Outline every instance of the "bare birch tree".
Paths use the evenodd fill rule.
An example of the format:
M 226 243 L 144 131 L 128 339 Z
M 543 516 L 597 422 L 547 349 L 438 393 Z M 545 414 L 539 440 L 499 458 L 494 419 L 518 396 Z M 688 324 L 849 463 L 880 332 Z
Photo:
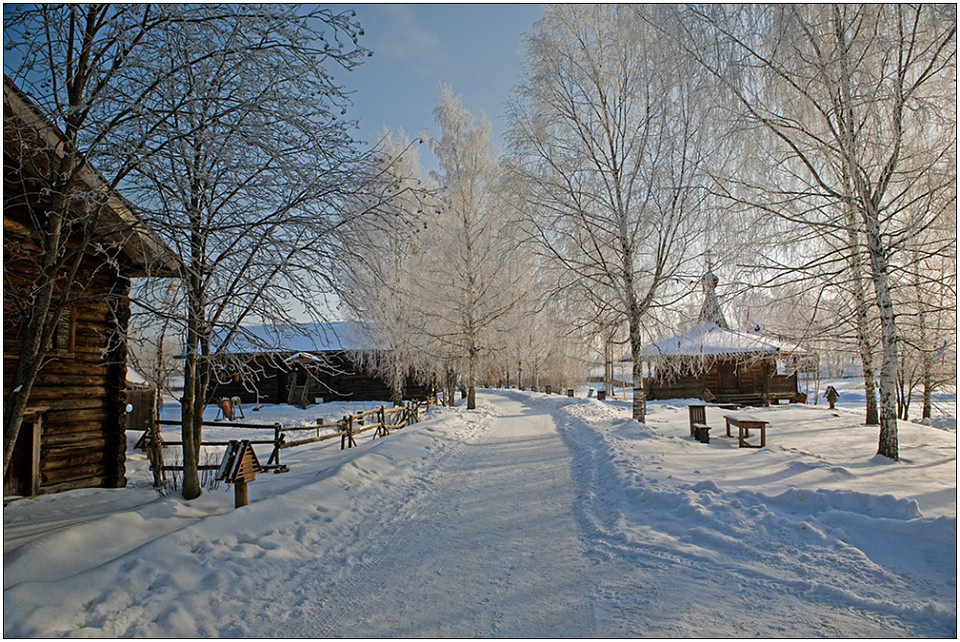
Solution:
M 445 86 L 441 91 L 435 114 L 441 134 L 439 139 L 431 139 L 430 144 L 439 161 L 439 202 L 435 217 L 428 225 L 427 236 L 431 260 L 422 277 L 428 296 L 422 299 L 429 304 L 423 311 L 427 321 L 424 325 L 432 335 L 438 352 L 452 365 L 456 363 L 465 368 L 464 385 L 468 392 L 467 406 L 470 410 L 476 407 L 475 392 L 482 361 L 499 342 L 494 335 L 495 324 L 513 308 L 516 302 L 513 285 L 518 276 L 508 268 L 507 255 L 515 249 L 515 237 L 507 230 L 509 219 L 504 214 L 506 207 L 498 197 L 496 156 L 489 139 L 490 126 L 485 120 L 475 120 L 452 90 Z
M 706 118 L 707 90 L 701 72 L 630 7 L 569 5 L 548 8 L 526 43 L 526 68 L 511 110 L 513 148 L 537 210 L 536 233 L 544 251 L 562 264 L 587 292 L 610 293 L 602 308 L 613 308 L 626 321 L 632 353 L 639 354 L 645 317 L 658 305 L 663 288 L 691 257 L 691 247 L 699 232 L 696 216 L 703 193 L 700 189 L 708 131 Z M 634 417 L 642 422 L 645 417 L 642 363 L 634 360 Z M 660 8 L 650 7 L 638 10 L 657 21 Z
M 790 196 L 781 214 L 796 223 L 852 231 L 850 256 L 863 246 L 873 288 L 871 299 L 878 312 L 883 359 L 880 369 L 880 431 L 878 453 L 897 460 L 899 456 L 896 420 L 896 380 L 900 344 L 891 279 L 896 267 L 893 244 L 910 230 L 906 228 L 917 183 L 947 157 L 955 157 L 956 124 L 953 82 L 956 77 L 956 7 L 928 5 L 798 5 L 794 6 L 693 8 L 685 11 L 692 19 L 681 41 L 726 86 L 752 123 L 768 130 L 778 149 L 769 151 L 788 190 L 773 188 L 780 194 Z M 951 183 L 943 181 L 930 189 L 945 190 Z M 824 217 L 831 208 L 841 216 Z
M 130 190 L 150 212 L 150 223 L 183 260 L 183 309 L 167 311 L 180 325 L 184 341 L 184 392 L 181 399 L 184 472 L 183 494 L 188 500 L 201 494 L 198 472 L 203 415 L 211 383 L 224 354 L 243 331 L 244 322 L 284 324 L 297 308 L 317 317 L 323 313 L 321 293 L 328 291 L 333 233 L 342 223 L 359 189 L 363 161 L 350 136 L 351 123 L 342 118 L 347 101 L 324 65 L 354 66 L 365 52 L 356 42 L 360 29 L 348 16 L 323 9 L 304 10 L 293 5 L 200 7 L 198 19 L 166 30 L 162 42 L 166 60 L 194 59 L 158 84 L 150 109 L 175 115 L 151 130 L 132 120 L 126 132 L 127 139 L 167 141 L 162 150 L 142 161 L 130 175 Z M 147 69 L 163 61 L 143 59 L 139 62 Z

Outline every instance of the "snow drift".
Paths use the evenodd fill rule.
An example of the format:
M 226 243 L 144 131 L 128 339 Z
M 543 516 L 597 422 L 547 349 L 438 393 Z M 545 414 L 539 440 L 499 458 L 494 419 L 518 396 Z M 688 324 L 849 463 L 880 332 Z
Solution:
M 901 463 L 876 458 L 876 429 L 860 425 L 859 411 L 797 405 L 759 410 L 770 423 L 766 449 L 741 449 L 722 435 L 722 410 L 707 408 L 714 434 L 707 445 L 690 439 L 685 402 L 651 402 L 646 425 L 629 419 L 629 404 L 510 391 L 481 392 L 479 410 L 433 408 L 424 422 L 345 452 L 327 442 L 284 452 L 290 473 L 261 475 L 250 486 L 250 506 L 233 511 L 231 489 L 221 486 L 188 503 L 174 495 L 160 497 L 150 488 L 142 454 L 130 453 L 130 488 L 82 490 L 14 502 L 4 508 L 4 635 L 9 636 L 361 636 L 661 637 L 956 636 L 956 432 L 901 422 Z M 317 417 L 323 405 L 309 408 L 265 407 L 257 421 L 299 422 Z

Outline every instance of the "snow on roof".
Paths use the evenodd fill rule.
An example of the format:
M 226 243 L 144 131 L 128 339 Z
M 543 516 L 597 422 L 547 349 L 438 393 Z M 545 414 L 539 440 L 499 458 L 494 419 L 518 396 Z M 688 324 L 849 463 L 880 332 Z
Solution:
M 312 353 L 298 352 L 284 359 L 284 363 L 288 363 L 296 361 L 310 361 L 318 363 L 324 363 L 324 359 Z
M 718 356 L 754 354 L 801 353 L 806 354 L 806 350 L 796 345 L 771 337 L 755 333 L 722 328 L 713 323 L 704 323 L 693 327 L 685 333 L 656 342 L 643 347 L 639 353 L 646 359 L 694 356 Z
M 129 365 L 127 365 L 126 372 L 126 382 L 138 385 L 149 385 L 148 380 L 138 371 Z
M 227 352 L 237 354 L 261 352 L 302 353 L 337 351 L 360 351 L 378 349 L 364 324 L 353 321 L 340 321 L 336 322 L 241 326 L 239 335 L 229 347 Z

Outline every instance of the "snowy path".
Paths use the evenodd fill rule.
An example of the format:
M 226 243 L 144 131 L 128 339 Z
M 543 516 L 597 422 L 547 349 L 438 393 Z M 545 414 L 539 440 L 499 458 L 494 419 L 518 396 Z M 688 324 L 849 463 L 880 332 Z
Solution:
M 360 447 L 341 452 L 334 443 L 293 449 L 283 456 L 290 473 L 260 476 L 250 486 L 250 506 L 233 511 L 230 488 L 209 491 L 189 504 L 176 496 L 158 497 L 148 488 L 92 489 L 16 502 L 4 508 L 4 633 L 6 637 L 69 636 L 118 637 L 897 637 L 956 636 L 956 433 L 901 423 L 904 462 L 896 465 L 871 458 L 876 436 L 843 414 L 807 407 L 769 409 L 774 425 L 766 449 L 744 450 L 719 437 L 706 446 L 688 438 L 686 405 L 654 404 L 645 426 L 630 420 L 625 405 L 510 391 L 480 393 L 478 410 L 434 408 L 426 421 L 381 440 L 361 439 Z
M 592 617 L 584 596 L 595 592 L 584 573 L 581 547 L 571 511 L 573 502 L 570 456 L 550 416 L 523 408 L 519 402 L 510 401 L 500 403 L 496 415 L 474 425 L 420 485 L 420 492 L 401 505 L 386 508 L 387 522 L 359 526 L 364 536 L 354 554 L 361 560 L 324 587 L 326 597 L 311 615 L 317 625 L 297 633 L 327 636 L 527 637 L 592 636 Z
M 438 427 L 424 426 L 344 452 L 328 450 L 330 466 L 298 480 L 292 474 L 260 478 L 250 486 L 251 504 L 247 508 L 208 517 L 49 587 L 37 582 L 22 582 L 5 589 L 5 609 L 45 592 L 58 609 L 42 606 L 19 617 L 21 628 L 4 627 L 7 634 L 174 636 L 316 637 L 589 636 L 595 633 L 588 596 L 594 593 L 572 512 L 573 494 L 570 454 L 550 415 L 516 401 L 484 397 L 478 412 L 436 410 L 441 416 Z M 52 550 L 62 550 L 69 542 L 29 543 L 17 552 L 19 576 L 30 576 L 25 566 Z M 306 449 L 290 464 L 294 472 L 316 467 Z M 181 503 L 174 496 L 159 503 Z M 139 511 L 151 514 L 154 502 Z M 97 519 L 86 528 L 97 531 Z

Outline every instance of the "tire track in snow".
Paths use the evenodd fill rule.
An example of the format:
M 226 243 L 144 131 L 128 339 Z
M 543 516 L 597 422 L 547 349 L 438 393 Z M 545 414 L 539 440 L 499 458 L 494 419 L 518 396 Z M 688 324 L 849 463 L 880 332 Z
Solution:
M 495 413 L 489 396 L 480 394 L 481 406 L 476 414 L 465 412 L 464 419 L 473 422 L 456 447 L 447 450 L 434 468 L 413 487 L 401 505 L 382 507 L 392 518 L 362 524 L 352 567 L 345 568 L 326 589 L 326 598 L 311 611 L 312 635 L 346 637 L 408 636 L 413 637 L 543 637 L 592 636 L 596 630 L 587 596 L 593 593 L 571 511 L 570 456 L 549 415 L 529 413 L 519 402 L 497 399 Z
M 902 610 L 902 622 L 872 587 L 907 586 L 901 579 L 872 564 L 851 547 L 821 531 L 816 522 L 780 512 L 775 499 L 748 490 L 726 494 L 709 481 L 692 484 L 670 482 L 661 471 L 665 448 L 675 444 L 610 407 L 600 412 L 590 402 L 556 403 L 554 418 L 575 455 L 573 476 L 579 491 L 575 513 L 591 549 L 604 560 L 597 610 L 600 633 L 612 636 L 694 637 L 705 636 L 727 637 L 844 636 L 854 632 L 861 636 L 916 635 L 922 628 L 910 620 L 924 620 L 908 608 Z M 612 444 L 624 439 L 639 446 L 619 453 Z

